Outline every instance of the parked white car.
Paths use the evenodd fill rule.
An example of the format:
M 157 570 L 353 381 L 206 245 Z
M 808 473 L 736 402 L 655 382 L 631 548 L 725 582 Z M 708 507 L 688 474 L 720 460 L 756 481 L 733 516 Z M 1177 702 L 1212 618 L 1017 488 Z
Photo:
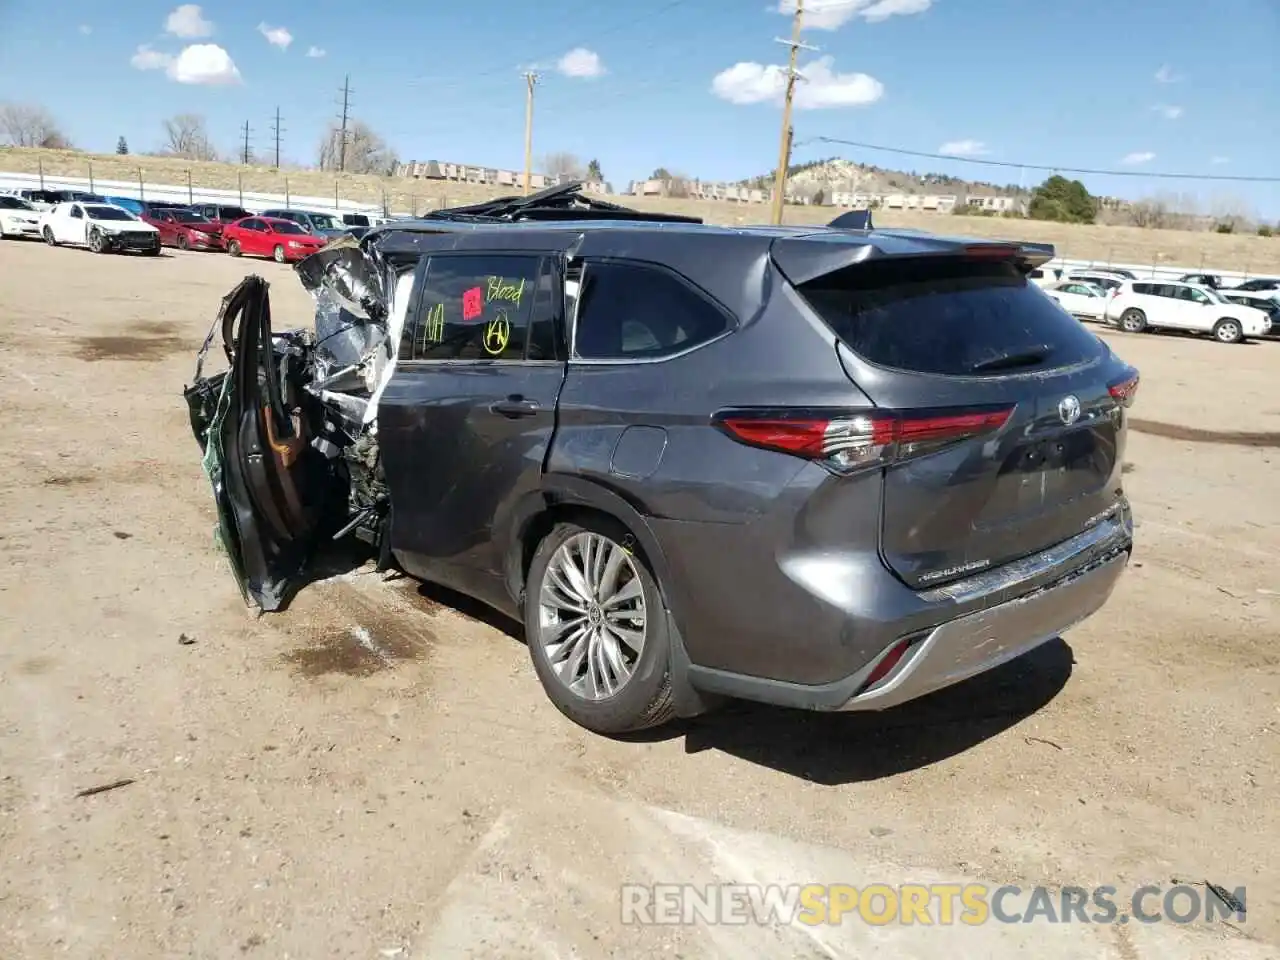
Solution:
M 1222 298 L 1229 302 L 1262 310 L 1271 318 L 1271 329 L 1267 335 L 1271 337 L 1280 337 L 1280 290 L 1258 292 L 1227 288 L 1216 291 Z
M 157 228 L 141 220 L 123 208 L 103 203 L 65 202 L 57 204 L 53 209 L 41 215 L 40 227 L 42 236 L 49 245 L 69 244 L 86 246 L 96 253 L 131 250 L 158 256 L 161 250 L 160 234 Z
M 40 234 L 40 219 L 41 213 L 26 201 L 14 195 L 0 195 L 0 239 L 14 237 L 23 237 L 38 238 Z
M 1079 319 L 1102 321 L 1105 316 L 1108 293 L 1102 287 L 1083 281 L 1064 281 L 1045 288 L 1046 295 L 1057 302 L 1069 313 Z
M 1127 271 L 1115 271 L 1104 269 L 1090 269 L 1082 268 L 1068 271 L 1062 278 L 1063 282 L 1070 281 L 1081 281 L 1098 286 L 1108 291 L 1119 288 L 1126 281 L 1136 279 Z
M 1238 343 L 1249 337 L 1265 336 L 1271 329 L 1271 319 L 1264 311 L 1229 302 L 1214 290 L 1194 284 L 1168 281 L 1125 281 L 1107 301 L 1105 314 L 1107 321 L 1117 323 L 1126 332 L 1137 333 L 1152 329 L 1168 329 L 1210 334 L 1221 343 Z

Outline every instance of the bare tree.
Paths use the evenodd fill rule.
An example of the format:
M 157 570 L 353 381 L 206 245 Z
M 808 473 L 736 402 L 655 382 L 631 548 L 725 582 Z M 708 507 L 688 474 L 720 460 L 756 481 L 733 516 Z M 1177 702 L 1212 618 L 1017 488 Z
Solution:
M 538 159 L 538 165 L 546 175 L 553 177 L 561 177 L 571 180 L 587 179 L 587 167 L 576 155 L 566 152 L 553 152 Z
M 204 117 L 196 114 L 180 114 L 162 121 L 166 137 L 166 144 L 162 151 L 162 154 L 194 160 L 218 160 L 217 152 L 210 142 Z
M 1249 203 L 1240 197 L 1232 195 L 1218 195 L 1211 200 L 1210 211 L 1216 228 L 1221 232 L 1237 232 L 1250 224 L 1254 218 L 1254 213 Z M 1230 229 L 1223 230 L 1224 225 Z
M 2 103 L 0 107 L 0 132 L 10 145 L 21 147 L 40 147 L 58 149 L 71 149 L 72 145 L 49 112 L 43 106 L 13 103 Z
M 1129 210 L 1129 218 L 1133 225 L 1142 228 L 1164 228 L 1167 224 L 1169 213 L 1169 209 L 1166 203 L 1159 197 L 1133 203 Z
M 348 173 L 390 175 L 394 172 L 397 162 L 395 153 L 378 134 L 362 121 L 357 120 L 347 123 L 345 153 L 342 148 L 342 129 L 336 124 L 332 124 L 320 143 L 317 153 L 317 165 L 323 171 L 338 171 L 340 167 Z

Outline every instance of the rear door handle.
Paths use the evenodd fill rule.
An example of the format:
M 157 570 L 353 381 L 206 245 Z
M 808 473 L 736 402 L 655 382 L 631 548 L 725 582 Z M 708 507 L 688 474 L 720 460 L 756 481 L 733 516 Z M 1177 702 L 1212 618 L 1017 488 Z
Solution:
M 490 412 L 504 416 L 512 419 L 532 416 L 538 413 L 541 406 L 535 401 L 512 397 L 503 400 L 494 402 L 489 407 Z

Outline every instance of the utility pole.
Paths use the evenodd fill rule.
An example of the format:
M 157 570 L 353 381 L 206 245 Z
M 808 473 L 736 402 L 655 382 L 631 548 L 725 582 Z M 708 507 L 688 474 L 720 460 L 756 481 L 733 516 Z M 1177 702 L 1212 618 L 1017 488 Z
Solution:
M 772 223 L 781 225 L 785 203 L 784 195 L 790 158 L 792 133 L 791 120 L 796 81 L 801 78 L 796 69 L 797 58 L 799 49 L 816 50 L 801 42 L 804 0 L 796 0 L 796 9 L 793 20 L 791 37 L 789 41 L 776 37 L 775 41 L 790 46 L 790 51 L 780 139 L 778 165 L 776 170 L 772 214 Z
M 342 90 L 342 109 L 340 127 L 339 159 L 338 168 L 340 172 L 345 171 L 345 164 L 347 144 L 347 132 L 349 112 L 349 75 L 345 75 L 344 80 L 344 86 Z
M 274 121 L 272 128 L 274 143 L 274 167 L 278 170 L 280 166 L 280 151 L 281 137 L 283 130 L 281 123 L 280 107 L 276 107 Z
M 248 165 L 250 161 L 250 124 L 246 119 L 243 130 L 242 161 L 243 165 Z
M 530 70 L 523 75 L 527 84 L 526 114 L 525 125 L 524 195 L 529 195 L 531 186 L 533 113 L 534 101 L 534 89 L 539 80 L 538 74 L 534 71 Z

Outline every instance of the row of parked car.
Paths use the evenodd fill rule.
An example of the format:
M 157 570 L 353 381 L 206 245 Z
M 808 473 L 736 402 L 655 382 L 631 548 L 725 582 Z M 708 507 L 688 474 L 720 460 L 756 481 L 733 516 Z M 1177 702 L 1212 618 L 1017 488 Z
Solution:
M 1079 269 L 1060 272 L 1043 268 L 1033 271 L 1031 279 L 1068 312 L 1080 319 L 1112 324 L 1133 333 L 1164 329 L 1207 334 L 1224 343 L 1239 343 L 1251 337 L 1280 336 L 1280 278 L 1252 278 L 1232 287 L 1225 286 L 1218 275 L 1198 273 L 1186 274 L 1175 280 L 1139 280 L 1132 272 L 1121 269 Z
M 164 245 L 186 250 L 224 251 L 233 256 L 247 255 L 270 257 L 281 263 L 300 260 L 338 236 L 359 235 L 384 218 L 358 213 L 344 214 L 341 218 L 324 212 L 282 208 L 256 214 L 236 205 L 214 203 L 190 204 L 100 195 L 71 190 L 51 191 L 24 190 L 0 195 L 0 238 L 14 236 L 41 238 L 51 245 L 82 245 L 98 253 L 135 251 L 156 256 Z

